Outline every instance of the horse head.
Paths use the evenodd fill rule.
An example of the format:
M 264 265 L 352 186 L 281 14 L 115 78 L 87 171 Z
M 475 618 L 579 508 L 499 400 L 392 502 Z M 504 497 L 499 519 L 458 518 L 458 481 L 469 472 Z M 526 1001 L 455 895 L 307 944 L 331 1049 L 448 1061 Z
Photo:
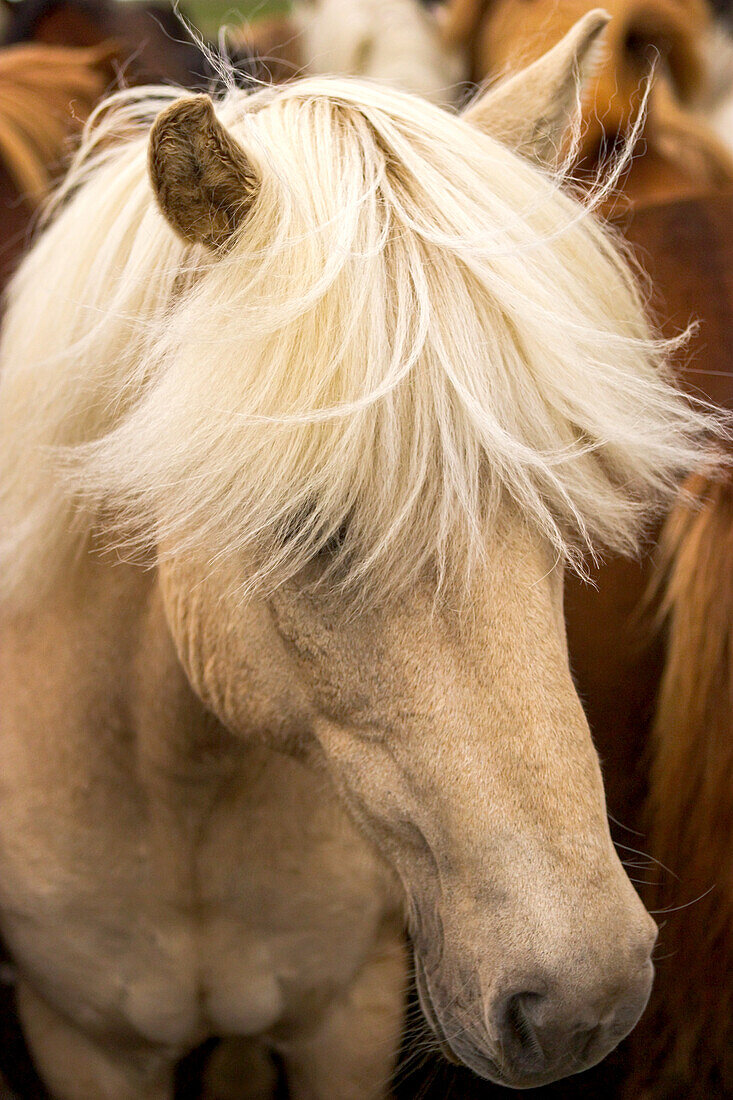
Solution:
M 650 992 L 655 929 L 626 876 L 609 836 L 599 764 L 569 670 L 562 606 L 563 564 L 581 565 L 584 545 L 632 550 L 645 521 L 700 458 L 707 421 L 667 381 L 629 269 L 599 226 L 543 165 L 560 147 L 606 20 L 593 12 L 548 54 L 457 117 L 415 97 L 362 82 L 319 78 L 212 101 L 162 90 L 152 100 L 121 98 L 122 122 L 128 127 L 156 112 L 151 131 L 114 151 L 114 109 L 103 118 L 60 197 L 54 220 L 15 279 L 5 333 L 0 465 L 4 527 L 3 586 L 31 589 L 95 530 L 103 543 L 116 536 L 154 559 L 167 622 L 188 681 L 209 709 L 237 736 L 302 756 L 329 776 L 355 821 L 401 882 L 414 941 L 421 1003 L 442 1044 L 479 1073 L 506 1085 L 529 1087 L 578 1071 L 603 1057 L 637 1021 Z M 45 298 L 41 327 L 27 323 L 42 271 L 65 291 Z M 29 409 L 29 363 L 37 373 Z

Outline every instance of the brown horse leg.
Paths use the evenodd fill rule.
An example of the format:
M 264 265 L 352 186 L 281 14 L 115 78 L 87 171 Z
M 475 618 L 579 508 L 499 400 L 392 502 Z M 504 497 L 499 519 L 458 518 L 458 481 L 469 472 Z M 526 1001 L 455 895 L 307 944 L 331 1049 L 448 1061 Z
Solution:
M 394 930 L 381 940 L 372 956 L 363 967 L 346 996 L 331 1009 L 320 1028 L 306 1039 L 278 1047 L 285 1065 L 290 1096 L 296 1100 L 381 1100 L 390 1095 L 389 1085 L 397 1057 L 404 1017 L 407 961 L 402 933 Z
M 18 1008 L 25 1035 L 37 1068 L 55 1100 L 173 1100 L 173 1061 L 169 1053 L 164 1054 L 153 1048 L 147 1050 L 124 1048 L 114 1049 L 101 1044 L 56 1012 L 24 982 L 18 986 Z

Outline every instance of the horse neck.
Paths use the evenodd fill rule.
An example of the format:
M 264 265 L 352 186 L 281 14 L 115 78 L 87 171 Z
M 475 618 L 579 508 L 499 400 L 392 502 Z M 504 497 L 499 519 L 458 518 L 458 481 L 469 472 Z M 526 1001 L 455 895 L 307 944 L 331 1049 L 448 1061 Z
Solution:
M 166 622 L 155 571 L 101 560 L 90 555 L 82 558 L 44 598 L 21 612 L 4 610 L 0 619 L 0 684 L 9 700 L 4 710 L 4 733 L 23 740 L 27 751 L 58 761 L 59 806 L 79 828 L 74 792 L 78 787 L 95 800 L 105 799 L 110 808 L 125 806 L 142 833 L 157 877 L 168 896 L 184 900 L 195 896 L 194 849 L 223 787 L 235 773 L 243 784 L 261 774 L 263 749 L 249 749 L 225 731 L 193 693 L 176 654 Z M 32 728 L 28 728 L 28 714 L 34 714 Z
M 653 294 L 651 304 L 666 336 L 677 336 L 695 319 L 701 325 L 672 365 L 681 384 L 694 394 L 733 411 L 733 377 L 730 370 L 731 316 L 733 306 L 733 242 L 729 230 L 733 213 L 733 195 L 732 191 L 725 195 L 715 195 L 642 207 L 620 216 L 619 223 L 650 278 Z

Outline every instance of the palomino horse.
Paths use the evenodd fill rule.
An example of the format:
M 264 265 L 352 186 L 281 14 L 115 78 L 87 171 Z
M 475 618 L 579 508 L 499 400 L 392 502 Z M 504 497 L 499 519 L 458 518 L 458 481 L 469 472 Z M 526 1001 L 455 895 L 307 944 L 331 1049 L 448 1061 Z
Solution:
M 581 587 L 571 577 L 565 591 L 571 662 L 604 765 L 611 810 L 638 833 L 618 832 L 624 846 L 645 849 L 665 866 L 647 873 L 642 892 L 651 909 L 664 911 L 660 969 L 652 1006 L 628 1046 L 614 1083 L 588 1079 L 589 1095 L 693 1099 L 726 1095 L 733 1090 L 730 1037 L 726 1023 L 733 1012 L 732 953 L 733 893 L 729 843 L 733 762 L 730 739 L 733 596 L 730 592 L 733 485 L 696 479 L 688 486 L 700 507 L 677 506 L 661 537 L 657 566 L 648 556 L 639 568 L 614 560 L 595 573 L 596 590 Z M 692 148 L 715 150 L 701 120 L 690 114 L 684 126 L 664 132 L 665 118 L 652 110 L 644 128 L 648 150 L 634 164 L 624 190 L 633 207 L 622 223 L 655 287 L 655 312 L 679 333 L 693 318 L 702 318 L 701 331 L 674 365 L 682 382 L 694 392 L 733 411 L 731 360 L 733 316 L 733 174 L 719 150 L 714 155 L 720 170 L 696 172 L 679 139 L 686 132 L 693 136 Z M 526 6 L 507 2 L 472 6 L 475 76 L 488 77 L 494 42 L 502 41 L 503 57 L 522 55 L 527 39 Z M 698 55 L 694 5 L 667 5 L 667 16 L 676 21 L 677 54 Z M 664 53 L 672 41 L 656 17 L 663 8 L 653 4 L 630 9 L 628 18 L 645 19 L 648 40 Z M 650 587 L 657 593 L 665 619 L 665 632 L 653 631 L 642 613 Z M 607 76 L 597 86 L 601 118 L 615 118 L 602 99 Z M 549 11 L 535 5 L 541 36 L 548 30 Z M 634 39 L 623 19 L 612 43 Z M 676 92 L 678 101 L 695 89 L 678 77 Z M 667 65 L 667 75 L 683 72 L 679 62 Z M 459 7 L 465 16 L 470 6 L 455 0 L 454 23 Z M 681 154 L 663 158 L 654 151 L 675 149 Z M 616 56 L 619 69 L 629 62 Z M 529 33 L 530 50 L 538 40 Z
M 456 103 L 465 85 L 467 69 L 463 51 L 447 46 L 436 15 L 421 7 L 417 0 L 297 0 L 286 15 L 258 19 L 230 32 L 230 41 L 235 50 L 243 48 L 261 60 L 259 76 L 264 79 L 279 82 L 301 75 L 341 74 L 372 78 L 424 96 L 431 101 L 446 105 Z
M 384 1096 L 402 1024 L 405 971 L 402 912 L 410 919 L 422 1006 L 443 1045 L 484 1078 L 526 1088 L 579 1070 L 603 1057 L 635 1023 L 649 995 L 654 927 L 622 869 L 608 831 L 600 772 L 568 663 L 562 607 L 562 567 L 591 543 L 631 550 L 645 521 L 671 498 L 678 476 L 700 463 L 712 422 L 668 382 L 627 264 L 587 212 L 547 173 L 494 138 L 508 136 L 542 160 L 560 142 L 605 17 L 594 12 L 538 63 L 455 118 L 418 98 L 354 81 L 317 79 L 212 101 L 169 91 L 125 96 L 102 113 L 62 191 L 55 217 L 12 281 L 0 356 L 0 506 L 2 513 L 0 912 L 20 976 L 21 1018 L 38 1064 L 57 1100 L 169 1098 L 174 1060 L 209 1033 L 241 1035 L 280 1052 L 294 1097 L 351 1100 Z M 135 124 L 143 136 L 114 143 Z

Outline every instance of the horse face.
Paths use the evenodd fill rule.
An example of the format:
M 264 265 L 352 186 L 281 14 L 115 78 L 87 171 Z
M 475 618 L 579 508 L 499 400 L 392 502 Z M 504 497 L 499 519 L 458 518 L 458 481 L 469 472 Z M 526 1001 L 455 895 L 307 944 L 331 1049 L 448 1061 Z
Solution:
M 423 1007 L 442 1043 L 479 1073 L 505 1084 L 530 1087 L 582 1069 L 603 1057 L 636 1022 L 651 989 L 653 926 L 621 868 L 610 841 L 598 763 L 569 671 L 564 631 L 560 573 L 545 541 L 505 506 L 458 614 L 427 571 L 400 599 L 373 601 L 361 615 L 345 602 L 328 569 L 339 564 L 327 548 L 265 598 L 237 600 L 258 564 L 220 555 L 198 568 L 163 559 L 160 574 L 168 617 L 182 662 L 195 689 L 225 724 L 245 739 L 257 737 L 280 749 L 319 756 L 352 815 L 399 875 L 407 896 Z M 258 196 L 259 171 L 221 124 L 211 103 L 200 97 L 174 103 L 159 115 L 150 137 L 150 171 L 160 209 L 181 239 L 225 256 Z M 529 70 L 471 104 L 464 119 L 542 162 L 552 159 L 590 71 L 607 16 L 595 11 Z
M 319 754 L 350 812 L 400 876 L 406 892 L 423 1009 L 442 1043 L 479 1074 L 515 1087 L 533 1086 L 579 1070 L 602 1058 L 636 1023 L 651 989 L 654 927 L 625 875 L 609 838 L 598 762 L 568 668 L 562 609 L 562 578 L 544 545 L 517 522 L 492 539 L 485 568 L 476 574 L 468 619 L 438 605 L 429 577 L 406 597 L 361 615 L 347 614 L 332 591 L 312 587 L 323 564 L 316 562 L 263 603 L 229 607 L 218 581 L 163 570 L 170 623 L 193 684 L 224 722 L 245 737 L 264 737 L 277 747 Z

